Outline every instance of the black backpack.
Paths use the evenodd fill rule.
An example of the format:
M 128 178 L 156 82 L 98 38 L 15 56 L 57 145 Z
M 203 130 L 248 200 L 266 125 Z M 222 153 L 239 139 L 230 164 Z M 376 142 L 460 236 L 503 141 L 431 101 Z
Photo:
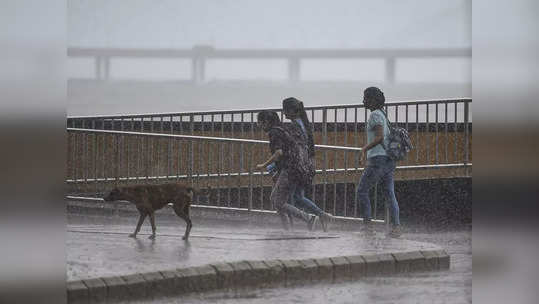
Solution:
M 314 164 L 309 156 L 309 147 L 306 139 L 301 136 L 294 136 L 290 131 L 280 127 L 273 127 L 279 130 L 286 136 L 288 164 L 288 173 L 290 178 L 304 186 L 308 186 L 311 185 L 315 174 Z

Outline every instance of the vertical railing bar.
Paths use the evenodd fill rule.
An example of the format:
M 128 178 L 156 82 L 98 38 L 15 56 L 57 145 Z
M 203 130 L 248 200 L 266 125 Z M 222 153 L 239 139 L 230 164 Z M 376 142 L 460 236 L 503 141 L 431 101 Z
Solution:
M 334 153 L 334 158 L 333 165 L 334 163 L 333 178 L 333 190 L 334 194 L 333 199 L 334 197 L 333 208 L 333 214 L 338 214 L 336 213 L 337 207 L 336 209 L 337 197 L 337 189 L 336 191 L 337 186 L 337 182 L 336 178 L 337 174 L 336 175 L 337 161 L 337 150 L 335 150 Z M 337 138 L 338 136 L 337 131 L 338 127 L 337 123 L 338 117 L 338 109 L 334 109 L 334 145 L 337 146 Z
M 241 173 L 243 172 L 244 166 L 244 145 L 242 142 L 240 145 L 240 159 L 239 166 L 240 164 L 239 172 L 237 180 L 238 180 L 238 207 L 241 207 Z M 244 114 L 242 111 L 241 116 L 241 120 L 240 124 L 241 130 L 240 134 L 241 138 L 244 138 Z
M 343 216 L 347 217 L 347 195 L 348 173 L 348 168 L 347 153 L 346 149 L 343 153 L 344 157 L 344 161 L 345 175 L 343 185 L 344 183 L 344 205 Z M 344 110 L 344 146 L 347 146 L 348 140 L 347 141 L 348 135 L 348 110 L 346 107 Z
M 107 184 L 106 167 L 106 147 L 107 143 L 106 139 L 107 137 L 104 133 L 103 138 L 103 147 L 102 151 L 103 167 L 103 189 L 102 187 L 103 192 L 105 192 L 107 188 Z M 102 129 L 105 130 L 105 119 L 102 119 Z
M 82 171 L 84 179 L 84 191 L 87 192 L 88 190 L 88 180 L 87 175 L 88 177 L 88 171 L 87 169 L 88 165 L 88 161 L 87 157 L 88 151 L 87 152 L 88 146 L 88 135 L 85 131 L 82 135 L 83 144 L 82 147 L 83 151 L 82 155 L 83 153 L 82 159 L 83 157 L 82 166 Z M 83 127 L 84 129 L 84 124 Z
M 194 174 L 194 143 L 192 139 L 190 141 L 190 164 L 189 168 L 190 168 L 189 176 L 192 188 L 193 186 L 194 188 L 193 172 Z M 192 113 L 189 117 L 190 121 L 190 127 L 189 125 L 190 131 L 190 135 L 194 135 L 194 116 Z
M 186 141 L 182 139 L 181 139 L 179 140 L 178 141 L 178 147 L 179 151 L 178 154 L 179 162 L 178 166 L 179 171 L 179 175 L 187 175 L 187 166 L 182 166 L 183 162 L 187 159 L 186 158 L 181 156 L 186 154 L 183 153 L 182 142 Z M 183 134 L 184 130 L 183 129 L 183 115 L 179 115 L 179 128 L 180 134 Z M 182 167 L 184 168 L 185 174 L 182 171 Z M 187 144 L 183 146 L 187 147 Z
M 224 174 L 224 156 L 223 154 L 224 146 L 223 142 L 220 142 L 219 146 L 218 165 L 218 189 L 217 196 L 219 205 L 221 205 L 221 186 L 224 185 L 224 181 L 220 178 L 221 176 L 221 170 L 222 168 Z M 221 114 L 221 125 L 220 123 L 221 129 L 221 137 L 224 137 L 224 114 Z
M 458 149 L 457 151 L 458 143 L 458 124 L 457 119 L 458 121 L 457 114 L 458 107 L 456 101 L 454 104 L 454 152 L 455 158 L 454 163 L 455 163 L 459 162 L 458 157 Z
M 208 145 L 208 180 L 206 184 L 206 185 L 208 189 L 208 192 L 211 186 L 212 180 L 210 177 L 211 172 L 213 172 L 212 155 L 212 149 L 214 145 L 213 142 L 209 142 Z M 214 114 L 211 114 L 210 119 L 211 121 L 210 126 L 210 130 L 213 137 L 214 135 L 215 130 L 214 125 Z M 210 193 L 207 194 L 210 195 Z M 209 200 L 208 203 L 210 203 Z
M 154 170 L 153 166 L 154 150 L 155 139 L 153 137 L 152 139 L 148 141 L 149 145 L 149 150 L 148 154 L 149 160 L 149 171 L 148 169 L 150 175 L 153 176 L 153 172 Z M 150 132 L 153 133 L 154 133 L 154 119 L 152 115 L 150 118 Z M 155 182 L 155 180 L 152 181 Z
M 323 210 L 326 211 L 327 193 L 327 183 L 328 179 L 327 174 L 328 161 L 327 156 L 327 149 L 324 149 L 324 168 L 323 172 L 324 174 L 323 195 Z M 325 107 L 323 110 L 323 144 L 327 146 L 327 110 Z
M 172 150 L 173 144 L 173 138 L 170 138 L 168 142 L 168 155 L 167 159 L 168 165 L 167 174 L 167 178 L 172 178 L 173 174 L 171 168 L 172 170 L 172 160 L 173 154 Z M 172 114 L 169 118 L 169 123 L 170 133 L 171 135 L 175 133 L 173 131 L 174 129 L 173 122 L 173 118 Z
M 435 129 L 436 127 L 435 134 L 435 161 L 437 165 L 439 163 L 438 152 L 438 146 L 439 148 L 438 139 L 439 135 L 438 128 L 438 114 L 439 110 L 438 103 L 436 103 L 435 106 L 436 113 L 435 120 Z
M 77 133 L 75 132 L 71 132 L 69 137 L 71 139 L 72 145 L 71 161 L 72 169 L 71 167 L 72 175 L 72 180 L 77 181 L 78 179 L 76 175 L 76 168 L 77 166 L 76 161 L 76 157 L 78 148 L 76 144 L 77 140 Z M 78 188 L 77 184 L 75 181 L 73 188 L 74 186 L 74 191 Z M 72 120 L 72 126 L 74 129 L 75 125 L 75 120 Z
M 415 106 L 416 110 L 416 143 L 415 147 L 416 153 L 416 164 L 420 163 L 419 162 L 419 149 L 420 145 L 419 134 L 419 105 L 416 104 Z
M 409 112 L 408 114 L 409 108 L 407 104 L 405 107 L 405 128 L 409 133 Z M 409 163 L 408 158 L 406 158 L 406 162 Z
M 250 144 L 252 145 L 249 145 L 250 149 L 249 150 L 249 161 L 248 165 L 249 169 L 249 193 L 248 206 L 248 210 L 252 210 L 253 206 L 253 182 L 252 178 L 253 170 L 253 153 L 254 145 Z M 250 130 L 252 135 L 255 135 L 253 134 L 254 130 L 253 128 L 254 120 L 254 112 L 250 112 L 250 122 L 251 120 L 250 126 Z M 250 137 L 254 139 L 254 136 Z
M 118 160 L 119 168 L 118 168 L 120 180 L 121 183 L 122 171 L 122 164 L 123 158 L 122 156 L 123 148 L 125 145 L 126 138 L 123 136 L 122 136 L 118 138 L 120 139 L 118 140 L 123 139 L 119 142 L 118 147 L 119 151 Z M 123 116 L 120 120 L 120 130 L 123 131 L 124 131 L 124 120 Z
M 354 145 L 355 147 L 359 147 L 359 142 L 358 121 L 358 107 L 355 107 L 354 121 L 355 135 L 355 140 Z M 354 187 L 354 217 L 358 218 L 358 210 L 357 206 L 358 202 L 357 193 L 355 186 Z M 359 156 L 357 152 L 354 153 L 356 175 L 357 177 L 357 171 L 359 167 Z M 354 183 L 355 185 L 355 180 Z
M 446 102 L 444 103 L 445 109 L 445 113 L 444 117 L 445 121 L 444 131 L 445 145 L 445 163 L 448 163 L 448 103 Z
M 199 165 L 197 169 L 197 188 L 201 190 L 201 178 L 200 176 L 203 171 L 203 144 L 202 140 L 198 140 L 200 141 L 197 141 L 199 154 L 198 152 Z M 205 135 L 205 115 L 201 114 L 200 130 L 200 134 Z M 197 196 L 197 200 L 200 204 L 200 198 L 201 197 Z
M 146 138 L 141 136 L 139 140 L 139 145 L 140 151 L 139 155 L 140 155 L 137 159 L 139 163 L 139 167 L 140 177 L 142 178 L 144 177 L 144 173 L 146 173 L 146 183 L 148 178 L 147 169 L 147 161 L 145 160 L 145 156 L 147 159 L 147 155 L 144 151 L 145 146 L 147 151 L 148 147 L 147 146 L 148 141 L 146 136 Z M 141 132 L 144 132 L 144 119 L 142 116 L 141 120 L 141 124 L 140 128 Z M 145 144 L 146 141 L 146 146 Z
M 98 139 L 97 141 L 98 135 L 99 134 L 95 133 L 94 136 L 93 152 L 94 174 L 94 184 L 95 194 L 97 198 L 98 192 L 98 179 L 97 166 L 98 168 L 97 159 L 97 145 Z M 93 119 L 92 122 L 92 129 L 96 129 L 95 119 Z
M 229 208 L 231 205 L 231 189 L 233 182 L 232 183 L 231 173 L 233 165 L 234 151 L 232 142 L 229 142 L 228 147 L 228 152 L 229 157 L 228 160 L 227 181 L 227 203 Z M 235 139 L 234 130 L 234 114 L 231 114 L 231 137 Z
M 464 133 L 465 137 L 464 150 L 465 155 L 464 158 L 464 162 L 466 165 L 469 161 L 469 140 L 468 136 L 469 132 L 469 103 L 468 101 L 464 101 Z M 467 172 L 467 168 L 465 166 L 465 172 Z
M 118 135 L 113 137 L 116 139 L 116 158 L 115 171 L 116 175 L 115 182 L 116 187 L 120 186 L 119 185 L 120 166 L 120 136 Z
M 429 120 L 429 105 L 427 102 L 426 107 L 426 164 L 430 164 L 430 138 L 431 138 L 430 134 L 430 130 L 429 125 L 430 127 Z
M 311 195 L 313 203 L 314 202 L 316 202 L 316 178 L 317 177 L 313 178 L 313 183 L 311 186 L 311 191 L 312 195 Z M 314 110 L 311 110 L 311 131 L 313 135 L 313 141 L 314 143 L 315 127 L 315 119 Z M 316 161 L 316 152 L 315 150 L 315 154 L 313 157 L 313 161 L 315 164 L 315 171 L 317 166 Z

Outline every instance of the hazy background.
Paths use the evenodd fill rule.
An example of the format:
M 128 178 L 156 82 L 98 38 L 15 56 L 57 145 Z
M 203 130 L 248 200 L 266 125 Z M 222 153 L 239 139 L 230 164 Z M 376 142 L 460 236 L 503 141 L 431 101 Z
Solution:
M 90 1 L 70 0 L 68 4 L 68 46 L 72 48 L 93 48 L 142 50 L 185 49 L 201 46 L 218 49 L 277 50 L 348 50 L 352 49 L 407 50 L 424 50 L 471 49 L 471 1 L 462 0 L 446 1 L 413 0 L 393 1 L 355 1 L 351 0 L 325 1 L 248 1 L 244 0 L 230 1 L 203 0 L 199 1 Z M 394 82 L 387 81 L 385 58 L 370 58 L 300 59 L 299 82 L 290 81 L 288 75 L 288 63 L 286 59 L 218 58 L 205 60 L 205 78 L 194 85 L 191 81 L 191 59 L 173 58 L 143 58 L 115 57 L 110 60 L 108 78 L 96 81 L 95 57 L 68 57 L 68 115 L 191 111 L 198 110 L 239 109 L 278 106 L 283 98 L 294 95 L 310 105 L 356 103 L 361 101 L 362 90 L 367 86 L 376 85 L 381 87 L 389 100 L 430 99 L 445 97 L 471 97 L 471 56 L 431 58 L 428 53 L 418 58 L 395 58 Z

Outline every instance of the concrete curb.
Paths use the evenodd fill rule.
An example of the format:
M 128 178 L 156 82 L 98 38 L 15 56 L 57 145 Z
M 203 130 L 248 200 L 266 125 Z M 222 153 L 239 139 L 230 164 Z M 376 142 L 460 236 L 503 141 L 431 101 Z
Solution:
M 427 251 L 414 251 L 311 259 L 289 260 L 245 261 L 221 263 L 162 271 L 110 277 L 87 279 L 67 282 L 67 295 L 68 303 L 97 303 L 146 299 L 221 289 L 240 289 L 250 287 L 289 286 L 325 281 L 332 282 L 354 280 L 367 276 L 385 275 L 410 272 L 445 270 L 449 269 L 450 263 L 450 256 L 443 250 L 429 250 Z

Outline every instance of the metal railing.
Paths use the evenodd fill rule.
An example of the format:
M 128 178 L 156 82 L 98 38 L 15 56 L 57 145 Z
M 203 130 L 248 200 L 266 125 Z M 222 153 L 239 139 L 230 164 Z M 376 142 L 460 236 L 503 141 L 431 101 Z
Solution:
M 115 186 L 144 183 L 158 183 L 170 181 L 180 181 L 190 184 L 199 189 L 210 189 L 206 197 L 199 196 L 196 204 L 233 208 L 244 208 L 250 210 L 275 210 L 268 200 L 272 182 L 266 173 L 256 171 L 255 166 L 269 157 L 268 141 L 247 139 L 125 131 L 67 128 L 67 174 L 68 194 L 76 196 L 98 196 Z M 315 145 L 318 153 L 323 152 L 323 162 L 316 162 L 317 175 L 312 189 L 307 189 L 308 194 L 322 209 L 338 216 L 358 218 L 357 195 L 354 184 L 358 181 L 362 169 L 359 160 L 360 148 L 343 146 Z M 400 171 L 412 170 L 459 169 L 471 167 L 471 163 L 449 163 L 445 164 L 402 165 L 396 169 Z M 378 218 L 376 210 L 380 209 L 375 198 L 374 209 L 374 219 Z M 250 132 L 254 132 L 253 124 Z
M 414 149 L 403 165 L 432 165 L 471 162 L 471 123 L 470 98 L 394 102 L 386 103 L 386 111 L 391 122 L 407 129 L 410 133 Z M 67 126 L 73 128 L 111 130 L 150 133 L 183 134 L 226 138 L 238 138 L 258 140 L 265 139 L 265 135 L 256 123 L 256 114 L 264 109 L 251 109 L 247 110 L 235 110 L 200 112 L 157 113 L 125 115 L 74 116 L 68 117 Z M 311 121 L 316 143 L 327 144 L 338 146 L 361 146 L 366 140 L 365 124 L 369 113 L 362 104 L 349 104 L 347 105 L 317 106 L 305 108 Z M 325 162 L 329 152 L 325 151 L 316 161 Z M 268 109 L 276 111 L 282 116 L 281 108 Z

